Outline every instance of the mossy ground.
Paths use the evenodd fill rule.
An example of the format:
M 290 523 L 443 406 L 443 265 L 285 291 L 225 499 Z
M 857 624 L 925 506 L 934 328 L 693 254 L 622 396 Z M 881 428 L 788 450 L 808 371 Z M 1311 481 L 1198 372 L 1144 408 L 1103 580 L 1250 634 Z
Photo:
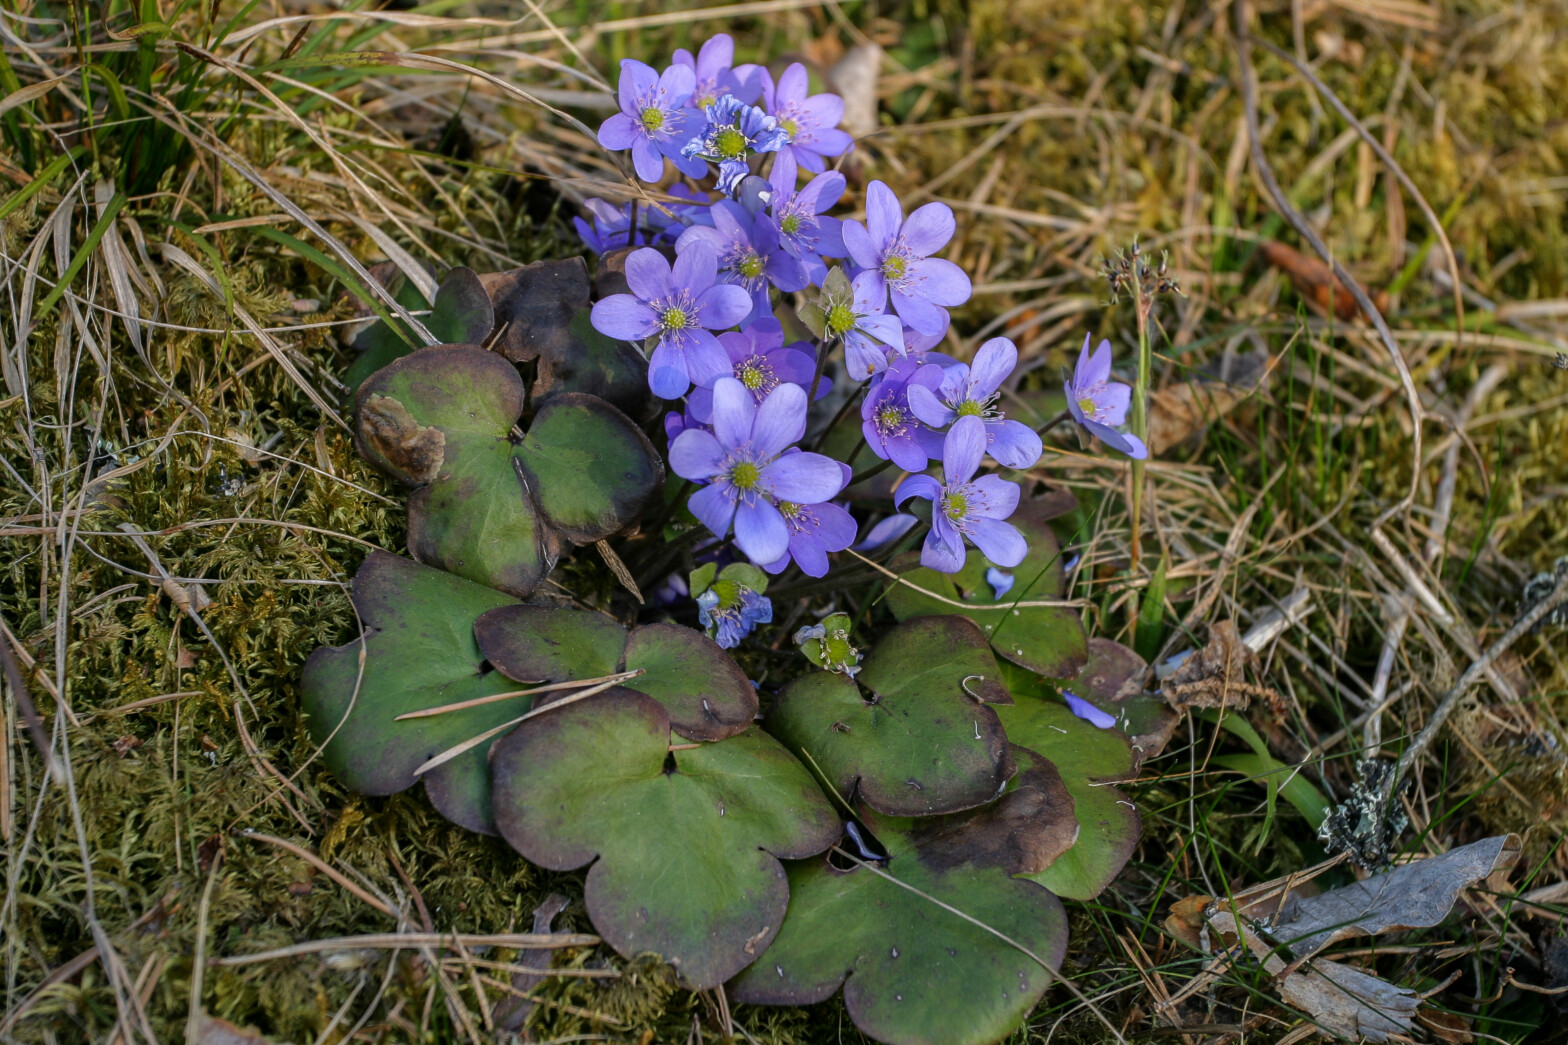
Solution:
M 437 930 L 522 930 L 550 891 L 580 898 L 580 876 L 543 873 L 494 841 L 446 825 L 417 792 L 378 801 L 347 793 L 320 767 L 297 710 L 298 671 L 312 649 L 356 634 L 345 586 L 367 547 L 403 548 L 401 500 L 252 336 L 177 330 L 231 328 L 232 306 L 154 253 L 160 321 L 139 354 L 116 317 L 107 264 L 96 252 L 68 298 L 3 349 L 26 364 L 26 386 L 0 391 L 0 616 L 29 658 L 28 689 L 71 752 L 71 788 L 46 773 L 7 688 L 4 955 L 8 1012 L 93 941 L 87 903 L 139 989 L 153 1037 L 178 1041 L 191 1008 L 192 955 L 239 955 L 308 940 L 395 930 L 396 923 L 252 831 L 295 841 Z M 825 61 L 868 36 L 887 46 L 879 133 L 850 168 L 955 204 L 961 231 L 952 253 L 978 286 L 955 329 L 1014 336 L 1034 387 L 1050 389 L 1087 329 L 1131 345 L 1128 306 L 1109 304 L 1099 264 L 1134 239 L 1169 253 L 1187 296 L 1161 305 L 1160 385 L 1239 344 L 1281 356 L 1267 388 L 1153 468 L 1155 547 L 1187 587 L 1152 638 L 1169 640 L 1203 583 L 1220 588 L 1202 622 L 1260 612 L 1300 583 L 1311 587 L 1314 611 L 1272 656 L 1264 679 L 1288 698 L 1285 718 L 1254 723 L 1332 797 L 1346 794 L 1361 730 L 1320 743 L 1357 717 L 1389 626 L 1383 595 L 1403 589 L 1367 529 L 1411 485 L 1411 424 L 1385 351 L 1365 329 L 1319 320 L 1252 250 L 1256 236 L 1285 238 L 1247 157 L 1229 5 L 1061 0 L 894 0 L 578 34 L 598 70 L 627 55 L 655 62 L 715 30 L 734 32 L 746 57 L 804 53 Z M 1453 410 L 1492 364 L 1506 370 L 1471 415 L 1433 581 L 1486 642 L 1509 625 L 1520 580 L 1568 551 L 1568 372 L 1550 367 L 1568 284 L 1568 3 L 1256 3 L 1259 35 L 1304 55 L 1441 212 L 1471 298 L 1460 342 L 1436 251 L 1393 296 L 1390 317 L 1430 411 Z M 556 179 L 606 166 L 585 142 L 490 86 L 386 68 L 372 78 L 296 70 L 342 104 L 289 95 L 295 120 L 219 70 L 193 77 L 213 93 L 181 96 L 214 134 L 368 260 L 380 251 L 343 210 L 386 228 L 414 253 L 483 270 L 577 251 Z M 1158 1026 L 1151 990 L 1174 991 L 1202 962 L 1159 929 L 1170 900 L 1288 873 L 1321 857 L 1312 829 L 1287 805 L 1266 819 L 1258 785 L 1201 768 L 1226 735 L 1193 721 L 1136 791 L 1146 836 L 1132 866 L 1095 905 L 1077 905 L 1067 973 L 1128 1034 Z M 346 318 L 343 282 L 237 220 L 275 215 L 278 205 L 200 146 L 170 153 L 167 171 L 147 170 L 112 126 L 81 134 L 74 113 L 49 97 L 19 112 L 42 156 L 1 148 L 2 202 L 51 156 L 49 119 L 100 177 L 127 192 L 126 218 L 222 272 L 234 304 L 272 326 Z M 1567 675 L 1559 631 L 1525 641 L 1507 664 L 1527 702 L 1506 708 L 1484 690 L 1462 725 L 1470 744 L 1438 745 L 1411 803 L 1420 848 L 1445 847 L 1508 829 L 1527 834 L 1519 891 L 1562 880 Z M 465 1040 L 461 1018 L 484 1020 L 470 970 L 351 949 L 206 972 L 200 1007 L 278 1040 Z M 1256 50 L 1267 157 L 1293 201 L 1362 280 L 1387 287 L 1431 233 L 1417 209 L 1287 64 Z M 666 968 L 583 949 L 559 964 L 623 968 L 621 980 L 551 979 L 530 1029 L 536 1040 L 697 1041 L 719 1035 L 714 1000 L 678 990 Z M 1041 464 L 1083 496 L 1094 630 L 1126 640 L 1124 474 L 1114 461 L 1066 455 Z M 1430 984 L 1464 970 L 1458 994 L 1491 997 L 1499 947 L 1525 970 L 1544 922 L 1522 904 L 1492 915 L 1465 955 L 1391 954 L 1374 968 L 1405 983 Z M 39 993 L 6 1033 L 22 1041 L 106 1041 L 117 1025 L 116 998 L 100 963 Z M 1420 619 L 1401 648 L 1396 682 L 1414 681 L 1381 728 L 1392 751 L 1469 662 L 1447 635 Z M 1248 1040 L 1277 1040 L 1299 1020 L 1273 1002 L 1266 983 L 1239 976 L 1183 1011 L 1187 1024 L 1246 1024 Z M 26 261 L 69 184 L 65 178 L 7 216 L 0 230 L 12 310 L 28 267 L 54 280 L 54 249 Z M 837 1001 L 807 1010 L 743 1010 L 747 1038 L 780 1043 L 857 1040 Z M 319 22 L 302 53 L 449 41 L 464 31 Z M 1480 1031 L 1516 1042 L 1544 1027 L 1549 1001 L 1515 992 L 1486 1005 L 1446 999 Z M 328 325 L 278 336 L 291 361 L 334 404 L 345 355 Z M 1429 538 L 1446 428 L 1428 423 L 1415 508 L 1387 529 L 1412 554 Z M 1097 1020 L 1058 990 L 1017 1038 L 1106 1041 Z M 119 525 L 141 532 L 166 573 L 204 586 L 206 636 L 147 576 L 158 572 Z M 563 28 L 668 9 L 576 4 L 549 8 Z M 524 83 L 580 86 L 487 53 L 477 60 Z M 157 67 L 203 17 L 182 7 L 175 34 L 147 50 Z M 278 58 L 295 29 L 262 35 L 247 64 Z M 1489 302 L 1545 302 L 1521 329 Z M 609 590 L 604 569 L 579 561 L 566 582 Z M 524 49 L 569 62 L 567 49 L 541 37 Z M 8 52 L 24 83 L 43 75 L 25 54 Z M 556 928 L 590 930 L 579 902 Z M 69 256 L 94 223 L 79 206 Z M 67 9 L 36 4 L 29 16 L 73 21 Z M 44 50 L 66 68 L 75 52 L 55 39 Z M 343 177 L 345 155 L 368 181 L 363 192 Z M 49 692 L 65 687 L 73 722 Z

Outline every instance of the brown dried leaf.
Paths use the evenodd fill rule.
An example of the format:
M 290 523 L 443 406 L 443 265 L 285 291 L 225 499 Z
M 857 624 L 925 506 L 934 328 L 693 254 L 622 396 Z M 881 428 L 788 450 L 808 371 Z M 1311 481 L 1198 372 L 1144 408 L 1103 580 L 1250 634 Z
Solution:
M 1256 655 L 1242 642 L 1233 621 L 1226 620 L 1210 624 L 1208 644 L 1189 655 L 1165 681 L 1161 691 L 1167 702 L 1175 709 L 1224 707 L 1246 709 L 1254 696 L 1277 696 L 1273 692 L 1247 682 L 1243 674 L 1247 667 L 1258 667 Z
M 1165 921 L 1165 927 L 1171 934 L 1195 950 L 1204 950 L 1201 935 L 1204 924 L 1204 912 L 1213 902 L 1213 897 L 1199 894 L 1179 899 L 1172 904 L 1170 912 Z
M 1409 1031 L 1422 999 L 1414 990 L 1395 986 L 1374 975 L 1344 964 L 1324 960 L 1288 974 L 1279 983 L 1280 996 L 1285 1002 L 1310 1015 L 1319 1028 L 1351 1041 L 1387 1042 L 1394 1035 L 1402 1035 Z M 1285 967 L 1279 958 L 1264 962 L 1272 973 L 1274 964 Z
M 230 1022 L 203 1012 L 196 1016 L 195 1032 L 191 1039 L 192 1045 L 270 1045 L 269 1040 L 257 1030 L 251 1027 L 241 1028 Z
M 1300 889 L 1301 874 L 1268 882 L 1210 906 L 1205 915 L 1210 933 L 1232 938 L 1239 936 L 1278 980 L 1282 999 L 1312 1016 L 1320 1028 L 1352 1041 L 1361 1038 L 1380 1043 L 1410 1030 L 1421 996 L 1354 968 L 1314 957 L 1333 943 L 1347 938 L 1435 926 L 1447 917 L 1461 891 L 1514 864 L 1523 847 L 1519 837 L 1511 834 L 1486 839 L 1431 858 L 1418 860 L 1340 888 L 1309 896 Z
M 1437 856 L 1408 863 L 1384 873 L 1314 896 L 1302 896 L 1286 888 L 1286 879 L 1247 891 L 1258 900 L 1238 901 L 1241 915 L 1254 918 L 1257 901 L 1287 892 L 1268 928 L 1275 938 L 1288 944 L 1299 961 L 1344 938 L 1435 926 L 1446 918 L 1462 890 L 1514 864 L 1522 850 L 1519 837 L 1512 834 L 1488 838 Z M 1211 917 L 1211 925 L 1230 917 L 1228 908 Z
M 1349 322 L 1359 317 L 1365 318 L 1351 292 L 1322 260 L 1304 254 L 1284 244 L 1266 240 L 1259 248 L 1266 262 L 1287 274 L 1300 295 L 1319 312 L 1326 315 L 1331 311 L 1340 321 Z M 1382 291 L 1373 291 L 1363 285 L 1363 289 L 1379 312 L 1385 312 L 1388 306 L 1388 295 Z

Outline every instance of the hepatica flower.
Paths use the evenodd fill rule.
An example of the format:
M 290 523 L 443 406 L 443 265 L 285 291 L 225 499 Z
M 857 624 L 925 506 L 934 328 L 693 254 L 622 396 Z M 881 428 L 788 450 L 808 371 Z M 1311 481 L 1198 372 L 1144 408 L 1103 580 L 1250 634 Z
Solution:
M 862 403 L 862 432 L 873 453 L 907 471 L 921 471 L 927 467 L 930 456 L 941 447 L 940 437 L 921 423 L 910 406 L 909 393 L 911 384 L 930 386 L 940 379 L 940 372 L 924 372 L 911 361 L 899 360 L 874 382 Z
M 740 205 L 727 200 L 720 200 L 711 207 L 712 227 L 694 226 L 685 230 L 676 244 L 678 253 L 696 241 L 707 242 L 718 258 L 720 280 L 744 288 L 753 301 L 753 309 L 743 323 L 772 317 L 769 283 L 787 293 L 805 289 L 808 284 L 805 270 L 799 261 L 781 249 L 776 231 L 766 219 L 755 218 Z
M 792 558 L 805 574 L 814 577 L 825 576 L 829 568 L 828 553 L 839 551 L 850 546 L 856 536 L 857 526 L 849 512 L 838 505 L 830 503 L 805 504 L 785 501 L 777 504 L 789 532 L 789 551 L 775 562 L 762 564 L 769 573 L 778 573 L 785 569 Z M 843 483 L 846 487 L 852 478 L 852 469 L 840 462 L 835 462 L 840 469 Z
M 770 623 L 772 619 L 771 601 L 762 594 L 767 589 L 767 577 L 748 564 L 732 564 L 717 572 L 715 563 L 707 563 L 691 574 L 690 588 L 695 589 L 700 622 L 721 648 L 733 648 L 760 623 Z
M 733 95 L 726 94 L 719 97 L 704 110 L 706 125 L 681 148 L 681 154 L 687 158 L 710 161 L 719 164 L 718 189 L 727 195 L 733 195 L 741 180 L 750 173 L 749 160 L 752 155 L 779 151 L 788 138 L 774 118 L 755 106 L 745 104 Z
M 965 540 L 973 543 L 994 565 L 1011 568 L 1019 564 L 1027 553 L 1027 543 L 1018 530 L 1004 520 L 1016 509 L 1021 492 L 1018 486 L 991 474 L 973 478 L 985 453 L 986 435 L 982 420 L 967 415 L 956 420 L 943 441 L 944 483 L 924 474 L 907 476 L 895 493 L 895 504 L 900 504 L 914 496 L 932 501 L 932 525 L 922 548 L 921 565 L 941 572 L 955 573 L 962 569 L 966 557 Z
M 998 463 L 1010 468 L 1027 468 L 1036 463 L 1043 452 L 1041 438 L 1028 426 L 1005 418 L 996 407 L 1000 386 L 1016 366 L 1017 350 L 1007 338 L 994 338 L 980 346 L 971 366 L 960 363 L 944 368 L 930 363 L 921 369 L 940 376 L 940 384 L 934 390 L 924 384 L 912 385 L 909 390 L 909 404 L 916 417 L 935 428 L 944 428 L 959 417 L 974 416 L 983 420 L 987 437 L 987 450 Z
M 956 227 L 951 209 L 943 203 L 926 203 L 905 219 L 898 198 L 884 182 L 874 180 L 868 188 L 866 225 L 853 221 L 843 222 L 843 240 L 850 257 L 862 270 L 855 278 L 856 289 L 880 307 L 885 307 L 890 295 L 895 312 L 911 327 L 922 334 L 939 335 L 948 328 L 949 318 L 946 308 L 969 300 L 972 286 L 967 275 L 954 263 L 930 256 L 948 243 Z
M 697 242 L 678 254 L 673 268 L 658 249 L 644 248 L 628 254 L 624 271 L 632 293 L 609 296 L 594 304 L 591 315 L 593 327 L 607 336 L 629 341 L 658 336 L 649 364 L 649 383 L 654 394 L 669 400 L 683 395 L 693 383 L 705 383 L 730 371 L 729 360 L 712 331 L 733 326 L 753 309 L 751 297 L 739 286 L 717 283 L 718 261 L 709 243 Z
M 598 142 L 612 152 L 631 148 L 634 167 L 638 177 L 647 182 L 658 182 L 664 171 L 663 161 L 667 156 L 686 174 L 699 177 L 705 169 L 703 163 L 682 156 L 681 150 L 691 135 L 691 124 L 699 114 L 686 106 L 696 81 L 692 69 L 682 65 L 673 65 L 661 74 L 646 64 L 632 59 L 622 59 L 618 89 L 619 112 L 607 118 L 598 131 Z
M 795 161 L 789 153 L 779 153 L 769 174 L 772 191 L 769 220 L 776 231 L 780 247 L 802 264 L 810 283 L 820 285 L 826 276 L 827 268 L 824 258 L 841 258 L 846 256 L 841 229 L 842 221 L 824 214 L 841 199 L 845 186 L 845 177 L 836 171 L 818 175 L 796 192 L 797 170 Z
M 1102 340 L 1091 357 L 1089 350 L 1091 336 L 1087 334 L 1073 376 L 1064 383 L 1068 409 L 1077 423 L 1109 446 L 1132 458 L 1143 459 L 1148 456 L 1147 447 L 1137 436 L 1117 431 L 1116 426 L 1124 424 L 1131 397 L 1131 388 L 1126 384 L 1109 380 L 1112 356 L 1110 341 Z
M 835 268 L 824 279 L 819 299 L 802 307 L 799 318 L 823 341 L 842 340 L 845 348 L 846 367 L 852 380 L 859 381 L 886 370 L 889 365 L 888 352 L 902 353 L 901 325 L 896 318 L 882 312 L 885 302 L 874 301 L 870 294 L 850 282 L 841 269 Z
M 842 98 L 832 94 L 809 95 L 809 78 L 804 64 L 794 63 L 787 68 L 775 85 L 769 72 L 764 68 L 760 70 L 763 106 L 776 120 L 786 136 L 785 147 L 800 167 L 813 172 L 822 172 L 825 168 L 824 157 L 841 155 L 852 147 L 854 141 L 848 133 L 837 128 L 845 110 Z
M 804 389 L 810 384 L 815 373 L 815 360 L 810 343 L 800 341 L 785 347 L 783 330 L 778 321 L 770 317 L 755 321 L 743 331 L 719 334 L 719 341 L 731 362 L 730 376 L 739 381 L 759 404 L 775 389 L 785 383 L 797 385 Z M 692 390 L 687 400 L 692 418 L 703 425 L 712 422 L 713 391 L 711 387 L 699 387 Z M 821 398 L 830 390 L 831 382 L 824 376 L 816 398 Z
M 677 49 L 673 56 L 673 63 L 691 68 L 695 79 L 690 101 L 692 107 L 701 110 L 712 104 L 724 95 L 731 95 L 748 104 L 754 103 L 760 94 L 761 86 L 757 65 L 747 65 L 733 69 L 734 46 L 733 39 L 727 34 L 718 34 L 706 41 L 695 57 L 686 49 Z
M 807 395 L 799 386 L 783 383 L 758 404 L 740 381 L 726 376 L 715 383 L 713 393 L 713 433 L 694 428 L 682 432 L 669 447 L 670 468 L 680 477 L 709 483 L 691 497 L 687 507 L 715 534 L 723 538 L 734 527 L 736 545 L 756 564 L 775 563 L 789 551 L 790 529 L 777 504 L 783 502 L 804 505 L 821 504 L 838 494 L 845 482 L 840 464 L 817 453 L 784 453 L 805 434 Z

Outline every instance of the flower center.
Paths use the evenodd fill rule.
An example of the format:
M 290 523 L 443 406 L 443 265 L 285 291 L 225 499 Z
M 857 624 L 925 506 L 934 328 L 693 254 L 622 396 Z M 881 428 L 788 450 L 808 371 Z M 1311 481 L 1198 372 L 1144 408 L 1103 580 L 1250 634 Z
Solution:
M 645 131 L 651 134 L 660 131 L 665 125 L 666 115 L 662 108 L 655 106 L 647 106 L 642 109 L 640 116 L 640 121 Z
M 778 119 L 779 126 L 788 136 L 791 141 L 795 139 L 801 129 L 798 121 L 791 117 L 786 117 Z
M 780 228 L 783 233 L 787 235 L 795 235 L 799 234 L 803 226 L 803 218 L 799 215 L 794 213 L 785 215 L 780 223 Z
M 755 463 L 747 461 L 741 461 L 732 466 L 729 476 L 730 483 L 741 491 L 754 491 L 760 482 L 761 470 Z
M 943 499 L 942 508 L 944 512 L 950 519 L 959 520 L 965 517 L 968 511 L 968 500 L 965 494 L 959 490 L 948 493 Z
M 888 254 L 883 263 L 882 269 L 884 277 L 892 282 L 903 279 L 907 273 L 908 265 L 906 259 L 896 254 Z
M 677 305 L 673 305 L 664 309 L 660 317 L 661 324 L 665 330 L 674 331 L 682 330 L 690 325 L 691 319 L 683 308 Z
M 856 317 L 852 308 L 848 305 L 841 302 L 832 305 L 828 310 L 825 324 L 830 336 L 841 336 L 855 327 Z
M 1084 396 L 1078 400 L 1078 405 L 1080 409 L 1086 417 L 1092 418 L 1096 415 L 1097 409 L 1097 402 L 1091 397 Z
M 755 250 L 751 250 L 747 254 L 743 255 L 736 267 L 741 276 L 747 279 L 757 279 L 764 274 L 765 264 L 764 260 Z
M 963 401 L 956 409 L 956 413 L 958 417 L 970 416 L 983 417 L 985 414 L 984 405 L 975 400 L 971 399 Z
M 738 159 L 745 156 L 748 143 L 746 135 L 736 127 L 724 127 L 713 136 L 713 152 L 721 159 Z
M 735 377 L 750 391 L 759 396 L 764 395 L 777 386 L 778 382 L 768 361 L 760 355 L 754 355 L 737 364 L 734 369 Z
M 904 408 L 893 402 L 887 402 L 878 408 L 875 417 L 875 423 L 878 430 L 885 436 L 898 436 L 903 434 L 907 426 L 908 415 Z

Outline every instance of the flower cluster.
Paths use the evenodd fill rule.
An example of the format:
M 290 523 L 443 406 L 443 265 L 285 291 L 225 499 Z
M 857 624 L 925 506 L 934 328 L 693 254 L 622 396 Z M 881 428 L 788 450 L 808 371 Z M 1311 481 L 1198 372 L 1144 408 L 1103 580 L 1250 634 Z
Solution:
M 623 261 L 628 292 L 604 297 L 592 307 L 592 324 L 605 335 L 646 345 L 651 390 L 674 407 L 665 419 L 670 470 L 697 487 L 686 508 L 713 536 L 703 553 L 712 559 L 735 551 L 770 574 L 794 565 L 811 578 L 828 574 L 831 555 L 855 544 L 858 526 L 843 500 L 862 452 L 906 473 L 896 486 L 895 504 L 924 499 L 930 510 L 883 519 L 862 546 L 880 548 L 926 520 L 922 564 L 956 573 L 973 545 L 988 559 L 999 591 L 1028 550 L 1022 534 L 1006 520 L 1019 504 L 1020 486 L 981 467 L 1029 470 L 1043 454 L 1042 438 L 1029 426 L 1006 416 L 1004 399 L 1019 358 L 1008 338 L 987 340 L 966 364 L 936 351 L 950 332 L 950 310 L 971 298 L 971 280 L 958 265 L 939 256 L 956 235 L 953 210 L 939 201 L 907 210 L 888 184 L 869 182 L 863 221 L 830 216 L 847 191 L 845 176 L 827 166 L 854 146 L 839 124 L 843 101 L 830 94 L 812 94 L 805 66 L 793 64 L 775 81 L 766 67 L 734 64 L 734 42 L 722 35 L 705 42 L 696 56 L 681 50 L 662 71 L 630 59 L 622 62 L 617 111 L 600 126 L 599 142 L 610 150 L 628 150 L 638 179 L 665 187 L 662 201 L 617 206 L 591 199 L 577 228 L 595 252 L 632 248 Z M 1106 367 L 1083 372 L 1084 388 L 1069 387 L 1069 405 L 1082 424 L 1125 453 L 1131 444 L 1122 436 Z M 811 404 L 830 394 L 842 420 L 858 406 L 861 439 L 838 459 L 822 452 L 825 436 L 804 446 Z M 761 619 L 760 588 L 751 601 L 692 586 L 706 623 L 733 641 Z M 797 319 L 814 339 L 788 339 Z

